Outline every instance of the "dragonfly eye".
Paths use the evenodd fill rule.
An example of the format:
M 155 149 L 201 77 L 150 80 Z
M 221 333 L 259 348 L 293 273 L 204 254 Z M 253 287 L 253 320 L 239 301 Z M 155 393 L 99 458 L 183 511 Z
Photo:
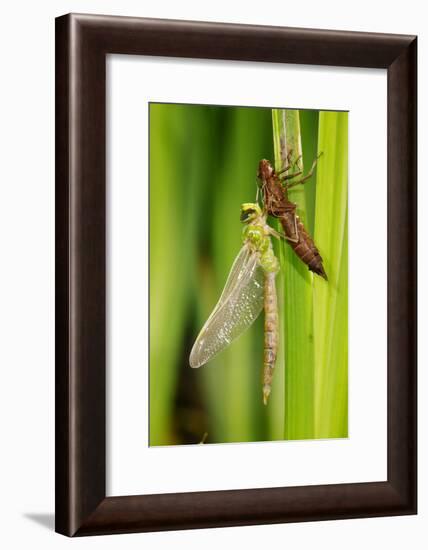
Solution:
M 249 209 L 245 210 L 242 210 L 241 213 L 240 218 L 241 222 L 245 222 L 253 218 L 254 217 L 255 211 L 254 209 Z
M 241 213 L 240 218 L 241 222 L 247 223 L 255 219 L 259 216 L 261 216 L 262 212 L 258 204 L 254 203 L 245 203 L 241 205 Z

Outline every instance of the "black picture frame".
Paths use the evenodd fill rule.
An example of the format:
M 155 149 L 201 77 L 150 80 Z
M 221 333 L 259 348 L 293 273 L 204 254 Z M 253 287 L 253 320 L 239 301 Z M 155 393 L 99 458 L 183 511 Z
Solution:
M 411 514 L 416 514 L 417 490 L 416 435 L 416 240 L 417 38 L 413 36 L 119 17 L 69 14 L 56 19 L 56 531 L 69 536 L 228 526 Z M 388 150 L 387 249 L 388 255 L 387 326 L 388 464 L 387 481 L 275 488 L 106 497 L 106 73 L 106 55 L 110 53 L 354 67 L 385 68 L 388 74 Z

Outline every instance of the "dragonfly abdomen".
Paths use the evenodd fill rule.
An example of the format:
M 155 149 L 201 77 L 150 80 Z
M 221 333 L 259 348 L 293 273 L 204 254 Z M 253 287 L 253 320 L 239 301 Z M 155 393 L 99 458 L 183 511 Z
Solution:
M 289 241 L 290 246 L 294 249 L 294 251 L 299 257 L 308 267 L 312 271 L 327 280 L 327 276 L 323 266 L 323 261 L 321 256 L 311 237 L 310 237 L 303 224 L 299 219 L 297 225 L 298 242 Z M 285 232 L 288 225 L 284 222 L 286 218 L 280 218 Z
M 277 298 L 275 282 L 275 272 L 265 273 L 264 298 L 265 321 L 264 324 L 264 357 L 263 380 L 263 401 L 266 406 L 270 394 L 274 368 L 277 354 L 278 342 L 278 313 Z

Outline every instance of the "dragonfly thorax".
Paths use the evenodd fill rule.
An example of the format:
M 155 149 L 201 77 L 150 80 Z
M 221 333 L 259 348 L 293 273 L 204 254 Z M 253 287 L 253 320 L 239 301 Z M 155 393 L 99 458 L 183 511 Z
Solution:
M 256 252 L 260 253 L 259 263 L 265 272 L 272 272 L 276 273 L 279 269 L 279 265 L 271 244 L 271 240 L 269 234 L 266 230 L 266 223 L 262 220 L 258 220 L 258 221 L 247 225 L 244 229 L 243 236 L 244 243 L 248 244 Z
M 266 234 L 263 226 L 259 224 L 250 224 L 245 226 L 243 232 L 243 240 L 248 243 L 256 250 L 262 252 L 266 251 L 269 246 L 270 239 Z

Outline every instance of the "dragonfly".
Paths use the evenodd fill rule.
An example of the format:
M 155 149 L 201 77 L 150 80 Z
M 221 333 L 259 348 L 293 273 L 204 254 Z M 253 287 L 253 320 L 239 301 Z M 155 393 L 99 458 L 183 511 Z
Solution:
M 279 270 L 279 263 L 272 246 L 271 235 L 280 238 L 278 233 L 266 223 L 267 213 L 256 203 L 244 203 L 241 207 L 240 221 L 244 223 L 243 244 L 232 266 L 222 293 L 214 309 L 197 337 L 190 354 L 189 363 L 192 368 L 197 368 L 205 364 L 226 348 L 256 320 L 263 309 L 265 313 L 264 324 L 263 387 L 262 386 L 263 402 L 266 406 L 270 395 L 278 345 L 278 310 L 275 277 Z
M 323 266 L 323 260 L 309 233 L 296 213 L 297 205 L 289 200 L 288 191 L 295 186 L 303 184 L 312 177 L 319 156 L 313 163 L 310 172 L 299 179 L 295 179 L 302 174 L 300 170 L 292 174 L 287 173 L 292 165 L 290 164 L 285 168 L 277 173 L 268 160 L 262 159 L 259 164 L 258 174 L 266 208 L 269 214 L 279 219 L 284 231 L 283 237 L 292 248 L 298 257 L 308 266 L 309 270 L 327 280 L 327 275 Z

